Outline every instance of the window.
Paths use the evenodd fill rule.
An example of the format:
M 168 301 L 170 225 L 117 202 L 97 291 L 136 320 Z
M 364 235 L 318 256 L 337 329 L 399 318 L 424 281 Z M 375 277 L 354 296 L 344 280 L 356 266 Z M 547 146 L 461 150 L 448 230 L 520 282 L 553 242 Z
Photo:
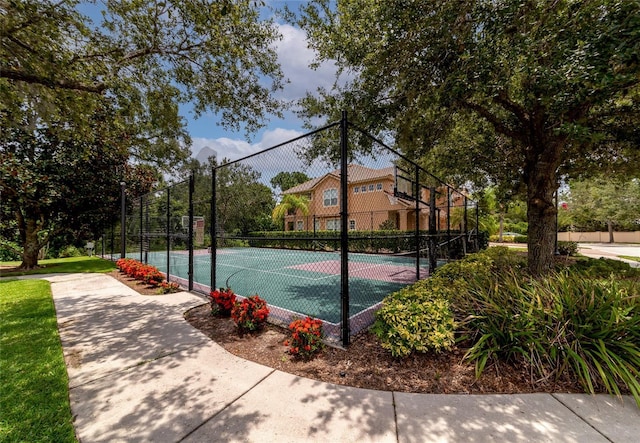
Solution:
M 340 231 L 340 220 L 341 219 L 338 218 L 334 219 L 328 219 L 326 223 L 326 227 L 328 231 Z
M 337 189 L 328 189 L 324 191 L 323 195 L 324 205 L 325 207 L 330 206 L 337 206 L 338 204 L 338 198 Z
M 382 183 L 378 183 L 376 186 L 376 189 L 379 191 L 383 189 L 383 187 Z
M 353 191 L 355 192 L 353 193 L 358 193 L 360 189 L 359 186 L 355 186 L 357 187 L 354 187 Z
M 315 219 L 314 222 L 314 231 L 318 231 L 321 230 L 321 221 L 319 219 Z
M 374 185 L 372 184 L 370 184 L 368 188 L 369 191 L 372 192 L 374 191 Z
M 361 188 L 361 192 L 364 192 L 362 193 L 366 192 L 367 188 L 366 185 L 363 185 Z
M 356 221 L 354 220 L 349 220 L 349 230 L 355 230 L 356 228 Z
M 304 222 L 301 220 L 300 220 L 296 222 L 296 230 L 300 231 L 304 230 Z

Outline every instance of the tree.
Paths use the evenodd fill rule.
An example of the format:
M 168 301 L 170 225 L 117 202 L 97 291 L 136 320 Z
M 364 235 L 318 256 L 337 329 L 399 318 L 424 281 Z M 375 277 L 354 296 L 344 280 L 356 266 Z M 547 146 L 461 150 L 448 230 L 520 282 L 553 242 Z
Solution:
M 95 2 L 74 0 L 22 0 L 18 1 L 0 0 L 0 34 L 2 38 L 0 71 L 2 102 L 9 110 L 19 109 L 25 99 L 40 95 L 47 106 L 82 121 L 82 110 L 70 101 L 57 102 L 56 98 L 64 96 L 76 97 L 84 93 L 111 97 L 120 109 L 126 109 L 151 134 L 165 134 L 170 129 L 179 139 L 185 136 L 178 132 L 184 125 L 177 108 L 178 103 L 192 103 L 196 117 L 206 112 L 220 113 L 222 123 L 233 128 L 245 127 L 249 130 L 257 129 L 267 114 L 279 112 L 280 103 L 270 95 L 271 91 L 281 87 L 282 78 L 273 44 L 279 37 L 273 22 L 259 19 L 259 12 L 254 2 L 248 0 L 207 2 L 199 0 L 159 0 L 144 2 L 120 0 L 105 2 L 101 5 L 103 17 L 100 23 L 94 23 L 79 12 L 78 6 Z M 47 116 L 41 112 L 40 118 L 47 120 Z
M 309 202 L 307 198 L 303 196 L 299 196 L 291 194 L 285 194 L 283 197 L 281 202 L 273 209 L 272 214 L 273 221 L 279 226 L 283 226 L 283 222 L 286 215 L 292 215 L 299 211 L 305 216 L 309 214 Z
M 271 190 L 265 185 L 259 182 L 260 173 L 254 170 L 248 165 L 240 163 L 232 163 L 216 170 L 216 201 L 218 226 L 225 232 L 239 231 L 240 234 L 245 235 L 254 230 L 259 229 L 263 226 L 264 219 L 270 214 L 275 204 Z M 229 159 L 223 159 L 221 165 L 227 163 Z
M 70 231 L 100 231 L 101 223 L 112 221 L 113 215 L 118 213 L 120 190 L 120 181 L 128 182 L 131 192 L 148 192 L 157 177 L 157 173 L 143 165 L 130 165 L 128 150 L 110 137 L 115 134 L 102 126 L 100 116 L 92 116 L 90 121 L 94 129 L 94 137 L 87 142 L 68 135 L 76 129 L 67 125 L 63 128 L 52 125 L 35 132 L 16 129 L 8 129 L 9 134 L 0 143 L 0 186 L 4 208 L 0 224 L 4 238 L 10 239 L 17 235 L 21 248 L 17 251 L 22 257 L 22 268 L 30 269 L 36 266 L 40 249 L 56 236 Z
M 598 177 L 587 180 L 574 181 L 570 183 L 570 194 L 568 200 L 568 206 L 574 224 L 583 226 L 595 223 L 601 226 L 606 226 L 609 233 L 609 242 L 614 243 L 614 227 L 623 227 L 632 228 L 640 219 L 640 180 L 636 178 L 626 180 L 607 177 Z
M 281 86 L 282 77 L 272 43 L 279 37 L 272 21 L 259 21 L 259 12 L 254 2 L 179 0 L 139 2 L 121 0 L 101 3 L 102 21 L 93 23 L 78 11 L 82 1 L 72 0 L 0 0 L 0 123 L 3 128 L 0 138 L 0 154 L 4 160 L 0 167 L 1 191 L 22 230 L 23 268 L 37 265 L 37 251 L 42 239 L 58 231 L 74 207 L 94 208 L 110 205 L 118 192 L 107 186 L 96 188 L 101 178 L 79 173 L 72 158 L 88 159 L 92 150 L 113 157 L 119 169 L 114 173 L 105 162 L 103 168 L 119 180 L 126 179 L 126 171 L 142 170 L 145 165 L 153 165 L 161 171 L 170 171 L 188 157 L 190 140 L 178 110 L 178 104 L 191 103 L 196 116 L 209 112 L 218 114 L 223 125 L 235 129 L 256 130 L 270 113 L 279 114 L 280 103 L 269 94 Z M 105 199 L 91 202 L 79 197 L 88 192 Z M 68 182 L 64 187 L 56 177 L 60 171 Z M 87 171 L 100 170 L 86 163 Z M 68 173 L 78 174 L 74 181 Z
M 332 91 L 320 91 L 319 100 L 309 96 L 303 102 L 308 119 L 323 114 L 334 120 L 340 109 L 351 110 L 357 124 L 372 131 L 391 131 L 400 149 L 427 164 L 435 158 L 452 173 L 478 181 L 488 179 L 499 185 L 509 183 L 524 194 L 527 205 L 529 269 L 536 276 L 553 269 L 556 209 L 553 197 L 561 177 L 588 176 L 603 169 L 614 173 L 639 169 L 640 76 L 637 55 L 640 51 L 640 3 L 627 1 L 556 2 L 523 1 L 394 1 L 354 0 L 339 2 L 336 7 L 328 0 L 316 0 L 303 7 L 298 23 L 305 29 L 320 60 L 335 59 L 341 69 L 354 73 L 351 82 Z
M 296 171 L 292 172 L 283 171 L 280 172 L 270 180 L 270 182 L 273 188 L 279 188 L 281 193 L 299 184 L 306 182 L 311 179 L 304 173 Z

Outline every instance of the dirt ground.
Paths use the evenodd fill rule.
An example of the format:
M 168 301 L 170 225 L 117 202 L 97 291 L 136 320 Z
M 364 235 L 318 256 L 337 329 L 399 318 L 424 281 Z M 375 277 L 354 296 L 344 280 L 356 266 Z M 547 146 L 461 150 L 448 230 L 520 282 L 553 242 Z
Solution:
M 468 394 L 495 393 L 570 392 L 583 392 L 578 383 L 567 380 L 558 383 L 535 381 L 526 368 L 502 364 L 489 365 L 480 378 L 476 379 L 474 366 L 463 361 L 464 349 L 457 348 L 446 354 L 416 354 L 403 359 L 394 358 L 381 347 L 376 336 L 366 331 L 354 337 L 347 350 L 327 346 L 317 357 L 310 361 L 298 361 L 288 354 L 284 342 L 289 336 L 287 330 L 270 324 L 260 333 L 239 335 L 232 320 L 211 315 L 210 306 L 206 303 L 185 313 L 186 320 L 232 354 L 289 373 L 316 380 L 355 387 L 403 392 L 430 393 L 463 393 Z M 157 294 L 156 290 L 123 275 L 114 270 L 111 275 L 141 293 L 150 295 Z

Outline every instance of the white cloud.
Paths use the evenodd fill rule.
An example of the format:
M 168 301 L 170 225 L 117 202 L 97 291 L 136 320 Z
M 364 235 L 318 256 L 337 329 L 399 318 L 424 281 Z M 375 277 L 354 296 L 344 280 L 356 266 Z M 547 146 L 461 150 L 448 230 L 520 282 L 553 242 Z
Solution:
M 226 137 L 211 139 L 198 137 L 192 138 L 192 152 L 193 156 L 197 155 L 203 147 L 208 147 L 216 151 L 218 159 L 227 158 L 231 160 L 236 160 L 279 144 L 297 137 L 303 134 L 301 131 L 279 128 L 264 131 L 261 138 L 258 142 L 251 144 L 243 140 L 226 138 Z
M 287 100 L 295 100 L 301 98 L 308 92 L 315 92 L 318 87 L 330 89 L 335 81 L 337 68 L 334 63 L 324 62 L 316 69 L 312 69 L 308 66 L 313 62 L 315 55 L 314 51 L 307 46 L 306 34 L 303 30 L 287 24 L 278 24 L 279 29 L 282 35 L 282 39 L 276 43 L 276 49 L 283 73 L 289 82 L 279 94 L 279 98 Z

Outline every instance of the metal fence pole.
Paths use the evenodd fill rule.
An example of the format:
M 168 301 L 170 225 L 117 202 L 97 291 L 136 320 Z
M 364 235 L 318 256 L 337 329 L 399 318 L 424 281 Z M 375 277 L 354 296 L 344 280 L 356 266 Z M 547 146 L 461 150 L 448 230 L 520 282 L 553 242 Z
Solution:
M 189 235 L 188 242 L 188 290 L 191 291 L 193 290 L 194 270 L 194 261 L 193 259 L 194 255 L 193 246 L 194 248 L 193 239 L 193 224 L 194 212 L 193 205 L 194 183 L 194 174 L 195 173 L 191 172 L 188 183 L 189 187 L 188 200 L 188 214 L 189 220 L 188 237 Z
M 139 234 L 140 240 L 139 238 L 140 248 L 140 262 L 143 262 L 144 239 L 143 232 L 143 202 L 144 196 L 140 196 L 140 201 L 139 203 L 140 207 L 139 228 Z
M 346 111 L 342 111 L 342 118 L 340 124 L 341 162 L 341 231 L 341 315 L 341 335 L 343 346 L 348 346 L 350 341 L 349 308 L 349 287 L 348 264 L 348 182 L 348 128 L 347 115 Z
M 210 228 L 211 244 L 210 252 L 211 256 L 211 267 L 210 271 L 211 275 L 211 281 L 210 285 L 211 291 L 214 291 L 216 287 L 217 252 L 217 220 L 216 216 L 217 210 L 216 202 L 217 196 L 216 192 L 217 170 L 215 166 L 212 169 L 211 200 Z
M 416 249 L 416 280 L 420 280 L 420 199 L 420 172 L 417 164 L 415 167 L 415 231 L 414 233 Z
M 477 253 L 480 249 L 479 236 L 479 203 L 480 202 L 476 201 L 475 215 L 476 221 L 476 243 L 475 241 L 476 247 L 476 251 Z
M 463 234 L 463 254 L 466 255 L 468 247 L 467 246 L 468 223 L 468 215 L 467 211 L 468 199 L 466 195 L 465 194 L 463 201 L 464 201 L 463 224 L 462 230 Z
M 171 228 L 170 219 L 171 215 L 170 206 L 170 186 L 166 190 L 167 197 L 166 198 L 166 278 L 169 283 L 170 279 L 170 262 L 171 240 Z
M 111 237 L 109 259 L 112 260 L 113 260 L 114 251 L 115 233 L 114 234 L 115 226 L 115 221 L 112 221 L 111 224 Z
M 126 184 L 125 182 L 121 182 L 121 232 L 121 258 L 126 258 L 126 205 L 125 188 Z
M 447 259 L 450 259 L 451 255 L 451 226 L 450 222 L 451 216 L 451 188 L 447 185 L 447 222 L 446 227 L 447 225 Z
M 436 236 L 436 187 L 429 187 L 430 198 L 429 227 L 429 271 L 432 275 L 437 266 L 436 245 L 437 241 Z

